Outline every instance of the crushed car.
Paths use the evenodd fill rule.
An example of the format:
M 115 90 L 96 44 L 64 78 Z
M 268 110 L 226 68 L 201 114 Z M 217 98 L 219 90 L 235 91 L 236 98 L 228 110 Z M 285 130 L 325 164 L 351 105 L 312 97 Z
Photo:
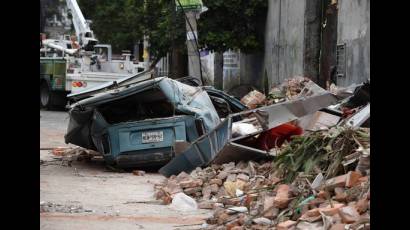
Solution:
M 247 109 L 239 100 L 211 87 L 192 86 L 179 81 L 164 77 L 156 78 L 148 78 L 149 73 L 142 74 L 98 87 L 89 91 L 76 94 L 69 95 L 70 99 L 78 100 L 70 106 L 69 114 L 70 118 L 68 129 L 65 138 L 65 142 L 100 152 L 108 164 L 114 165 L 125 168 L 132 167 L 162 165 L 168 162 L 184 149 L 187 145 L 213 129 L 220 123 L 222 118 L 232 112 L 238 112 Z

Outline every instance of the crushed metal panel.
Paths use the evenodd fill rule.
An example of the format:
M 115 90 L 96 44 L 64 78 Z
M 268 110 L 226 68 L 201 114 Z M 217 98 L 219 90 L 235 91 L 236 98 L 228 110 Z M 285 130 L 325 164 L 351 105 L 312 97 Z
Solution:
M 207 133 L 220 123 L 220 119 L 207 92 L 198 87 L 193 87 L 171 79 L 165 78 L 157 84 L 161 89 L 170 102 L 174 104 L 177 110 L 183 113 L 195 115 L 202 120 Z
M 99 92 L 72 105 L 70 112 L 70 119 L 69 128 L 66 138 L 66 143 L 76 143 L 81 146 L 102 152 L 107 162 L 115 162 L 120 165 L 131 165 L 131 162 L 149 163 L 151 161 L 166 163 L 173 156 L 174 141 L 179 140 L 190 142 L 198 140 L 198 151 L 206 152 L 219 150 L 219 147 L 211 150 L 209 148 L 217 145 L 217 141 L 228 134 L 217 137 L 210 143 L 208 139 L 199 140 L 196 130 L 196 121 L 200 120 L 206 132 L 213 130 L 221 121 L 207 93 L 199 87 L 193 87 L 168 78 L 156 78 Z M 98 112 L 103 106 L 108 104 L 108 110 L 112 109 L 115 104 L 123 99 L 130 99 L 132 104 L 134 95 L 144 101 L 144 95 L 152 90 L 160 91 L 162 95 L 160 99 L 166 101 L 174 112 L 185 118 L 177 122 L 173 120 L 180 116 L 160 117 L 152 116 L 147 119 L 135 117 L 131 120 L 123 118 L 113 121 L 103 122 L 105 117 L 99 116 Z M 204 153 L 201 160 L 208 163 L 211 159 Z M 144 137 L 149 141 L 154 139 L 154 143 L 146 143 L 142 141 Z M 157 139 L 162 141 L 157 143 Z M 80 112 L 83 110 L 88 113 Z
M 221 164 L 228 163 L 232 161 L 234 162 L 253 160 L 257 160 L 266 158 L 270 156 L 267 152 L 257 149 L 236 143 L 232 142 L 228 142 L 218 154 L 212 162 L 213 163 L 217 164 Z
M 197 167 L 205 166 L 214 160 L 222 151 L 228 143 L 233 147 L 227 147 L 226 154 L 230 155 L 229 152 L 230 148 L 238 148 L 238 146 L 232 144 L 231 134 L 232 132 L 232 117 L 248 114 L 260 114 L 261 123 L 266 123 L 262 126 L 264 130 L 272 128 L 290 121 L 292 121 L 315 112 L 338 101 L 335 96 L 327 92 L 322 94 L 318 95 L 263 107 L 234 114 L 232 114 L 213 130 L 199 138 L 199 139 L 191 144 L 186 151 L 173 159 L 166 165 L 159 170 L 160 173 L 166 176 L 176 175 L 183 171 L 188 172 L 192 171 Z M 203 143 L 208 143 L 211 145 L 207 148 L 203 147 Z M 252 152 L 249 148 L 247 151 Z
M 369 104 L 363 108 L 351 117 L 346 121 L 346 125 L 351 127 L 355 128 L 359 127 L 364 123 L 370 118 L 370 104 Z
M 121 87 L 127 84 L 133 84 L 151 79 L 153 79 L 153 74 L 152 70 L 148 70 L 136 74 L 136 75 L 126 77 L 118 79 L 117 81 L 113 81 L 104 83 L 92 88 L 76 93 L 72 93 L 66 96 L 69 98 L 78 101 L 80 100 L 108 90 L 114 87 Z
M 175 175 L 183 171 L 188 172 L 192 171 L 197 167 L 207 164 L 214 159 L 216 155 L 226 144 L 229 140 L 231 135 L 230 133 L 231 127 L 231 119 L 226 119 L 218 125 L 215 129 L 199 138 L 190 145 L 184 152 L 177 156 L 159 170 L 162 175 L 168 176 Z M 204 147 L 204 144 L 209 144 L 209 147 Z

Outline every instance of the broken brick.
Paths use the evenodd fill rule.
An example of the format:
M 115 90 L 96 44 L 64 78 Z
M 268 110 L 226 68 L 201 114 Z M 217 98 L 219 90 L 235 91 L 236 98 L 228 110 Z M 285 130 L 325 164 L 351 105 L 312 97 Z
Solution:
M 234 220 L 229 222 L 225 225 L 227 230 L 231 230 L 235 227 L 239 226 L 238 220 Z
M 266 213 L 262 216 L 269 218 L 274 218 L 275 216 L 275 211 L 272 209 L 276 209 L 277 210 L 274 206 L 273 208 L 274 198 L 276 197 L 270 196 L 266 196 L 264 200 L 263 209 L 264 207 L 263 212 Z M 276 214 L 277 216 L 277 213 Z
M 341 193 L 343 194 L 338 194 L 332 198 L 334 199 L 332 200 L 335 200 L 339 202 L 345 202 L 347 199 L 347 194 L 345 193 Z
M 289 196 L 290 187 L 289 186 L 285 184 L 282 184 L 278 186 L 278 188 L 277 193 L 274 199 L 274 206 L 278 208 L 286 208 L 288 205 L 290 201 Z
M 348 224 L 353 223 L 359 220 L 360 219 L 360 215 L 355 208 L 354 208 L 350 206 L 346 206 L 348 207 L 343 207 L 339 209 L 339 214 L 342 219 L 342 222 Z
M 339 214 L 337 212 L 335 215 L 331 216 L 332 218 L 332 222 L 336 224 L 337 223 L 338 224 L 342 223 L 342 220 Z
M 349 188 L 354 186 L 360 183 L 359 180 L 360 176 L 361 178 L 362 176 L 359 172 L 353 171 L 349 171 L 351 172 L 348 172 L 346 176 L 347 176 L 346 181 L 346 187 L 350 187 Z
M 213 185 L 211 184 L 218 184 L 216 185 L 220 186 L 224 183 L 223 182 L 221 179 L 215 178 L 216 179 L 211 179 L 209 182 L 209 184 Z
M 241 173 L 242 174 L 237 175 L 236 179 L 237 179 L 247 182 L 249 181 L 249 176 L 245 174 Z
M 211 193 L 214 194 L 218 193 L 219 189 L 219 186 L 216 184 L 212 184 L 210 185 Z
M 368 207 L 368 203 L 370 203 L 366 200 L 368 199 L 360 199 L 356 204 L 355 206 L 357 211 L 361 214 L 367 211 Z
M 345 206 L 344 204 L 340 203 L 335 203 L 337 204 L 333 204 L 333 208 L 331 205 L 328 205 L 328 206 L 324 208 L 320 208 L 320 213 L 321 211 L 324 215 L 331 216 L 332 216 L 338 213 L 339 209 Z
M 316 198 L 327 199 L 329 195 L 330 194 L 326 191 L 320 190 L 322 191 L 318 191 L 320 192 L 316 195 L 318 197 Z
M 310 205 L 308 206 L 312 206 L 316 207 L 321 204 L 325 202 L 325 199 L 321 198 L 316 198 L 312 200 L 308 203 Z
M 305 216 L 310 217 L 320 216 L 319 208 L 314 208 L 316 209 L 312 209 L 308 211 L 304 214 Z
M 227 178 L 228 177 L 228 173 L 225 171 L 221 171 L 217 176 L 218 179 L 223 180 Z
M 345 193 L 345 189 L 341 187 L 336 187 L 334 190 L 336 195 L 333 199 L 339 202 L 345 202 L 347 197 L 347 194 Z
M 219 203 L 217 202 L 213 204 L 213 209 L 222 208 L 224 207 L 224 204 L 223 203 Z
M 179 185 L 175 181 L 169 180 L 166 185 L 164 189 L 164 190 L 170 194 L 175 194 L 181 192 L 182 192 L 182 190 Z
M 231 182 L 237 181 L 236 180 L 236 176 L 237 178 L 236 174 L 229 174 L 226 179 L 226 181 Z
M 339 176 L 329 179 L 325 181 L 325 186 L 328 190 L 332 190 L 336 187 L 344 187 L 346 183 L 347 175 L 342 175 L 340 176 Z
M 333 224 L 330 229 L 331 230 L 345 230 L 345 224 Z
M 209 200 L 211 196 L 211 186 L 209 185 L 207 185 L 202 188 L 203 199 L 205 200 Z
M 199 191 L 200 192 L 196 192 L 193 196 L 196 197 L 201 197 L 202 193 Z
M 244 230 L 244 227 L 240 226 L 236 226 L 232 228 L 230 229 L 232 230 Z
M 294 227 L 297 223 L 296 221 L 288 220 L 283 222 L 282 222 L 277 225 L 276 227 L 278 227 L 275 229 L 280 230 L 289 230 L 293 228 L 291 227 Z
M 369 177 L 367 176 L 362 176 L 364 177 L 361 177 L 357 180 L 361 183 L 370 181 L 369 180 Z
M 163 202 L 161 202 L 165 205 L 167 205 L 171 203 L 172 202 L 172 198 L 169 196 L 164 196 L 162 199 Z
M 270 181 L 272 184 L 273 185 L 279 182 L 280 181 L 282 181 L 280 179 L 276 177 L 272 177 L 271 179 L 270 177 Z
M 195 187 L 202 186 L 203 183 L 201 179 L 189 179 L 179 182 L 179 185 L 183 188 L 190 188 Z
M 198 203 L 198 208 L 203 209 L 213 209 L 214 205 L 214 202 L 210 201 L 203 201 Z
M 185 172 L 183 170 L 182 172 L 178 174 L 175 178 L 177 182 L 180 182 L 187 179 L 191 178 L 191 176 Z
M 230 216 L 231 215 L 229 215 L 226 213 L 221 213 L 218 217 L 217 221 L 218 225 L 222 225 L 225 224 L 226 220 L 227 221 Z
M 132 173 L 137 176 L 144 176 L 145 175 L 145 171 L 139 170 L 134 170 Z
M 338 187 L 334 188 L 334 191 L 336 195 L 341 194 L 345 192 L 345 189 L 341 187 Z
M 190 195 L 195 194 L 200 191 L 202 191 L 202 187 L 193 187 L 191 188 L 187 188 L 183 190 L 185 194 Z

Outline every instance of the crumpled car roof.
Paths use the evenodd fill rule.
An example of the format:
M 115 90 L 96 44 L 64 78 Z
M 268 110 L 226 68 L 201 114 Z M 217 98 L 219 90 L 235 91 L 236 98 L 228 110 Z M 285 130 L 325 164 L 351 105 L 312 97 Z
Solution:
M 220 119 L 216 110 L 207 92 L 199 87 L 190 86 L 169 78 L 160 77 L 139 82 L 128 85 L 124 85 L 116 88 L 95 94 L 72 105 L 70 112 L 70 122 L 67 133 L 65 137 L 67 143 L 73 143 L 71 140 L 75 137 L 77 132 L 85 133 L 89 133 L 86 126 L 91 119 L 90 112 L 99 105 L 100 105 L 117 100 L 155 88 L 160 89 L 167 99 L 174 107 L 178 111 L 188 115 L 192 115 L 198 119 L 202 119 L 204 127 L 207 132 L 213 129 L 220 123 Z M 82 147 L 91 147 L 89 143 Z M 79 111 L 85 111 L 83 113 Z

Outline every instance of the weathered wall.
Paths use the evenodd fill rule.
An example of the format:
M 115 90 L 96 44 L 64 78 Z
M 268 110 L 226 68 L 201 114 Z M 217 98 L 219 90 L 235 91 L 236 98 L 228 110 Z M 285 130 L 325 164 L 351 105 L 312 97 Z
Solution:
M 311 0 L 306 2 L 305 13 L 305 17 L 304 50 L 304 76 L 308 77 L 314 81 L 318 82 L 319 70 L 320 54 L 321 36 L 321 13 L 322 6 L 321 1 L 317 0 Z
M 307 76 L 316 82 L 318 74 L 320 43 L 320 0 L 270 0 L 266 25 L 265 42 L 264 69 L 268 78 L 269 86 L 275 85 L 281 83 L 284 79 L 296 76 Z
M 245 54 L 241 53 L 240 58 L 240 84 L 243 85 L 251 85 L 262 91 L 263 89 L 263 65 L 264 59 L 263 61 L 264 56 L 263 53 L 251 54 Z
M 265 67 L 268 79 L 270 85 L 277 84 L 287 77 L 294 75 L 299 75 L 303 74 L 303 52 L 304 16 L 305 0 L 270 0 L 269 4 L 266 29 L 265 52 Z
M 370 0 L 339 0 L 338 3 L 338 44 L 346 43 L 346 73 L 344 77 L 337 77 L 337 85 L 346 86 L 355 83 L 360 83 L 371 77 L 370 76 Z

